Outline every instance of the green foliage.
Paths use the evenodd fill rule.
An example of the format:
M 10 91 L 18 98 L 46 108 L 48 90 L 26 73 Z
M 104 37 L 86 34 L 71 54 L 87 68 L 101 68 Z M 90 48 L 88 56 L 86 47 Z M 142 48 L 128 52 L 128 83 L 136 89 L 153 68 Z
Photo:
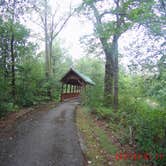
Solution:
M 128 142 L 132 139 L 132 143 L 136 143 L 138 151 L 143 153 L 146 152 L 153 155 L 153 158 L 148 163 L 154 165 L 165 165 L 165 158 L 159 161 L 154 159 L 155 153 L 161 153 L 165 154 L 166 144 L 166 127 L 164 122 L 166 121 L 166 115 L 165 111 L 166 103 L 166 76 L 164 68 L 165 68 L 165 60 L 163 60 L 161 72 L 161 63 L 154 69 L 159 68 L 159 73 L 157 77 L 156 76 L 151 78 L 147 81 L 145 77 L 137 76 L 131 76 L 127 74 L 120 72 L 119 89 L 119 112 L 111 112 L 111 109 L 106 109 L 102 107 L 103 103 L 103 99 L 99 100 L 99 92 L 102 92 L 103 88 L 103 83 L 98 87 L 94 87 L 92 91 L 89 88 L 83 95 L 83 99 L 85 100 L 85 104 L 91 106 L 95 113 L 100 117 L 104 117 L 111 116 L 111 121 L 114 121 L 115 126 L 120 125 L 123 127 L 128 135 Z M 113 35 L 120 35 L 130 28 L 135 25 L 142 25 L 150 32 L 154 35 L 160 35 L 164 37 L 165 32 L 164 28 L 165 20 L 165 5 L 163 1 L 156 1 L 152 0 L 144 1 L 127 0 L 125 1 L 120 1 L 119 5 L 114 4 L 114 8 L 108 7 L 104 9 L 105 4 L 101 7 L 99 1 L 85 1 L 88 7 L 84 10 L 88 15 L 91 20 L 93 20 L 95 31 L 97 38 L 103 39 L 101 41 L 105 40 L 103 47 L 106 51 L 106 46 L 107 42 L 110 46 L 110 40 Z M 161 49 L 159 49 L 158 54 L 165 56 L 165 52 L 161 53 Z M 112 19 L 101 19 L 106 15 Z M 149 58 L 145 58 L 147 62 Z M 85 64 L 83 64 L 85 68 L 84 70 L 86 70 Z M 97 46 L 96 49 L 92 49 L 97 51 Z M 112 50 L 111 54 L 112 56 L 113 52 Z M 108 57 L 107 53 L 105 57 Z M 91 15 L 93 12 L 93 16 Z
M 28 42 L 29 30 L 24 26 L 18 22 L 14 23 L 11 19 L 5 20 L 0 19 L 0 79 L 0 117 L 3 116 L 9 112 L 18 110 L 17 105 L 20 107 L 24 106 L 28 106 L 50 99 L 48 98 L 47 89 L 50 88 L 53 93 L 52 98 L 59 100 L 60 88 L 60 83 L 59 81 L 61 77 L 66 71 L 72 63 L 70 59 L 66 57 L 66 53 L 61 49 L 58 42 L 54 44 L 53 53 L 53 57 L 52 62 L 54 67 L 52 73 L 52 77 L 48 80 L 46 80 L 45 75 L 45 67 L 43 59 L 44 54 L 36 54 L 36 46 L 32 43 Z M 14 49 L 15 67 L 14 66 L 15 74 L 15 100 L 12 95 L 11 77 L 12 73 L 11 66 L 12 61 L 10 49 L 11 37 L 12 33 L 14 34 L 13 51 Z
M 166 76 L 166 72 L 163 72 L 162 75 L 157 76 L 157 78 L 154 77 L 147 80 L 146 81 L 146 87 L 150 87 L 146 90 L 147 95 L 151 96 L 155 99 L 162 105 L 160 106 L 166 107 L 166 101 L 165 103 L 166 99 L 166 78 L 165 80 Z
M 4 102 L 0 104 L 0 117 L 3 117 L 4 116 L 9 112 L 17 111 L 18 109 L 18 107 L 12 103 L 6 102 L 7 103 Z
M 163 109 L 159 106 L 153 107 L 152 103 L 154 102 L 147 103 L 146 96 L 145 91 L 146 93 L 146 85 L 145 88 L 143 83 L 144 83 L 143 79 L 139 78 L 131 79 L 130 75 L 125 77 L 121 75 L 120 88 L 120 95 L 119 99 L 120 105 L 120 109 L 117 116 L 121 125 L 126 128 L 126 133 L 128 130 L 128 140 L 131 139 L 130 136 L 129 129 L 131 126 L 132 130 L 132 135 L 133 143 L 134 141 L 137 145 L 137 151 L 140 152 L 146 152 L 153 156 L 153 158 L 148 161 L 158 165 L 164 165 L 165 161 L 165 159 L 160 160 L 156 160 L 155 155 L 158 154 L 164 154 L 165 152 L 165 141 L 166 137 L 165 132 L 166 126 L 164 122 L 166 121 L 166 113 L 164 109 Z
M 73 64 L 72 59 L 68 54 L 66 50 L 63 47 L 62 49 L 59 41 L 55 41 L 54 45 L 53 46 L 53 55 L 52 59 L 53 67 L 53 72 L 52 77 L 50 81 L 50 83 L 52 91 L 52 95 L 53 95 L 52 97 L 57 101 L 59 101 L 60 100 L 61 86 L 60 80 L 69 69 L 72 65 Z
M 110 37 L 111 36 L 116 33 L 117 29 L 116 28 L 116 22 L 115 21 L 113 22 L 114 21 L 107 23 L 103 23 L 103 25 L 98 25 L 96 28 L 97 36 L 103 38 L 104 38 L 108 40 Z
M 2 73 L 0 69 L 0 117 L 1 117 L 5 116 L 8 112 L 17 111 L 18 109 L 17 105 L 12 102 L 12 97 L 11 99 L 10 92 L 8 86 L 9 86 L 9 82 L 6 81 L 8 80 L 3 79 Z
M 108 137 L 104 132 L 104 131 L 99 128 L 96 128 L 97 132 L 99 135 L 98 134 L 100 145 L 101 143 L 102 148 L 106 150 L 109 154 L 113 154 L 114 155 L 117 151 L 117 147 L 112 143 Z
M 101 61 L 97 58 L 91 58 L 85 57 L 76 62 L 78 63 L 77 64 L 76 67 L 80 72 L 84 73 L 90 77 L 95 83 L 95 85 L 93 86 L 87 86 L 86 91 L 82 92 L 83 104 L 89 105 L 93 107 L 93 106 L 96 107 L 102 104 L 103 102 L 103 92 L 104 68 L 104 64 L 100 62 Z
M 166 124 L 165 126 L 166 116 L 165 107 L 161 104 L 165 102 L 160 98 L 164 97 L 160 94 L 164 94 L 165 83 L 163 71 L 161 76 L 159 76 L 155 79 L 148 81 L 143 78 L 144 77 L 138 76 L 131 76 L 120 71 L 119 90 L 120 91 L 119 96 L 119 112 L 114 112 L 111 108 L 103 107 L 103 99 L 99 101 L 99 95 L 95 95 L 101 91 L 101 89 L 97 91 L 95 87 L 86 91 L 83 95 L 83 99 L 85 99 L 85 104 L 91 107 L 91 112 L 96 114 L 100 118 L 104 119 L 110 124 L 111 130 L 117 131 L 118 130 L 123 130 L 120 137 L 120 142 L 123 144 L 129 143 L 132 139 L 132 143 L 136 145 L 136 149 L 138 153 L 142 153 L 146 152 L 151 155 L 151 159 L 145 162 L 148 163 L 152 163 L 158 165 L 165 166 L 165 157 L 161 160 L 156 160 L 156 154 L 166 154 L 165 148 L 166 142 L 165 143 L 166 137 Z M 131 128 L 131 133 L 130 134 L 130 129 Z M 146 95 L 149 93 L 150 95 Z M 153 88 L 156 87 L 156 89 Z
M 145 151 L 151 153 L 153 157 L 154 156 L 157 154 L 165 154 L 166 150 L 165 149 L 165 141 L 166 137 L 165 133 L 166 127 L 165 123 L 164 123 L 166 119 L 166 112 L 159 110 L 147 110 L 149 111 L 144 112 L 146 111 L 140 113 L 140 119 L 138 119 L 138 124 L 139 124 L 137 129 L 136 136 L 135 135 L 137 142 L 139 151 Z M 164 165 L 164 164 L 166 161 L 164 158 L 161 160 L 156 160 L 155 158 L 151 160 L 153 161 L 152 162 L 159 165 Z
M 38 63 L 38 59 L 33 57 L 29 55 L 30 56 L 24 57 L 23 57 L 20 65 L 18 65 L 18 73 L 16 85 L 17 85 L 17 103 L 20 105 L 24 106 L 28 106 L 40 101 L 41 100 L 46 99 L 46 92 L 45 94 L 46 89 L 44 79 L 44 73 L 43 69 L 44 65 L 39 62 Z M 44 97 L 45 95 L 45 99 Z
M 98 107 L 94 109 L 93 112 L 94 113 L 100 118 L 102 119 L 109 120 L 110 120 L 111 117 L 113 113 L 113 110 L 109 108 L 103 107 Z
M 88 5 L 92 4 L 94 1 L 95 0 L 84 0 L 83 2 Z

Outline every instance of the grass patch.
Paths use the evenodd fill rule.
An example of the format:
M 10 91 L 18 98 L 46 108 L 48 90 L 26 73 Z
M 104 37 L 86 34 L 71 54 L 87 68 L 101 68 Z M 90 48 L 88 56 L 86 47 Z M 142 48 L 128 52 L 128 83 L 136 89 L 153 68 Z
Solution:
M 83 139 L 86 146 L 85 156 L 86 156 L 88 163 L 89 161 L 88 165 L 93 166 L 103 166 L 101 165 L 108 166 L 131 166 L 129 165 L 138 166 L 146 166 L 140 160 L 138 161 L 130 159 L 126 160 L 123 159 L 119 160 L 116 159 L 116 153 L 120 154 L 120 153 L 124 154 L 128 151 L 129 152 L 134 153 L 134 149 L 131 149 L 128 145 L 124 144 L 124 147 L 120 148 L 109 135 L 108 131 L 110 130 L 110 131 L 114 137 L 119 138 L 117 139 L 121 142 L 123 137 L 125 137 L 123 129 L 117 126 L 113 123 L 109 122 L 108 126 L 109 128 L 107 132 L 103 127 L 99 126 L 101 125 L 96 124 L 95 116 L 92 116 L 91 111 L 87 109 L 89 108 L 83 107 L 78 107 L 78 108 L 76 112 L 76 121 L 77 127 L 80 131 L 82 134 Z M 114 128 L 118 128 L 119 129 L 112 131 L 111 126 Z
M 113 145 L 113 144 L 106 134 L 105 134 L 103 130 L 97 127 L 94 128 L 96 128 L 96 132 L 98 135 L 99 140 L 101 147 L 105 150 L 106 150 L 107 153 L 111 154 L 115 154 L 117 151 L 117 147 Z
M 81 132 L 87 148 L 85 154 L 89 163 L 87 164 L 93 166 L 98 166 L 105 165 L 105 166 L 114 164 L 113 163 L 114 158 L 116 153 L 118 149 L 117 148 L 111 141 L 102 129 L 95 125 L 91 116 L 89 116 L 89 114 L 86 108 L 82 108 L 80 106 L 77 110 L 76 114 L 77 116 L 76 120 L 77 126 L 80 131 Z
M 94 113 L 101 119 L 110 120 L 111 115 L 112 117 L 112 111 L 114 110 L 110 109 L 109 109 L 105 107 L 98 107 L 96 108 L 91 112 Z
M 85 154 L 89 163 L 89 165 L 95 166 L 99 166 L 104 165 L 106 160 L 104 156 L 102 155 L 101 154 L 101 149 L 97 140 L 95 139 L 94 138 L 94 130 L 91 126 L 90 120 L 87 114 L 87 110 L 82 108 L 78 108 L 77 111 L 77 117 L 76 121 L 78 129 L 79 129 L 82 134 L 84 140 L 87 148 Z

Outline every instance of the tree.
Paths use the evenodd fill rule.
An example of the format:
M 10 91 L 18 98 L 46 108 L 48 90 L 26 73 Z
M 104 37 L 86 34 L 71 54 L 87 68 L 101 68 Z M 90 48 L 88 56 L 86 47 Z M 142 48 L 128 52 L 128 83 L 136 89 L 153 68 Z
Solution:
M 85 74 L 91 78 L 95 83 L 95 86 L 87 86 L 85 93 L 85 96 L 84 93 L 82 94 L 83 100 L 82 102 L 89 105 L 89 106 L 97 108 L 100 106 L 103 101 L 103 92 L 102 94 L 103 89 L 104 69 L 104 62 L 100 59 L 97 57 L 91 57 L 86 56 L 81 58 L 76 62 L 76 68 L 81 72 Z
M 62 31 L 64 27 L 72 15 L 74 11 L 72 11 L 71 6 L 68 13 L 61 16 L 59 16 L 60 12 L 58 8 L 59 6 L 57 3 L 57 10 L 56 8 L 54 12 L 49 5 L 49 1 L 47 0 L 41 0 L 39 3 L 35 4 L 34 10 L 38 13 L 41 21 L 42 27 L 43 32 L 44 32 L 45 50 L 45 57 L 46 75 L 46 79 L 49 83 L 50 78 L 52 77 L 53 67 L 52 61 L 53 55 L 53 42 L 61 31 Z M 48 89 L 48 95 L 51 99 L 51 90 L 49 86 Z M 59 17 L 57 21 L 57 16 Z
M 28 94 L 32 93 L 37 90 L 35 88 L 33 92 L 29 87 L 33 84 L 28 84 L 23 90 L 21 85 L 29 81 L 25 80 L 24 74 L 23 66 L 23 59 L 26 57 L 35 56 L 35 47 L 32 43 L 28 42 L 29 30 L 25 26 L 20 23 L 20 16 L 24 16 L 23 15 L 28 5 L 27 1 L 21 1 L 13 0 L 11 1 L 3 1 L 0 7 L 1 16 L 0 17 L 0 73 L 0 92 L 1 90 L 0 97 L 0 116 L 5 115 L 8 111 L 12 111 L 19 107 L 15 105 L 25 105 L 30 99 L 33 100 L 33 98 L 29 98 L 32 96 L 25 96 Z M 31 72 L 30 74 L 30 70 L 27 70 L 29 75 L 33 76 Z M 30 78 L 29 82 L 33 82 Z M 27 94 L 24 90 L 28 90 Z M 25 98 L 26 101 L 22 102 Z
M 17 42 L 16 40 L 15 42 L 15 35 L 16 31 L 15 27 L 19 21 L 20 14 L 23 14 L 26 8 L 27 6 L 28 8 L 28 2 L 23 0 L 20 1 L 16 0 L 9 1 L 7 0 L 6 1 L 4 0 L 0 5 L 0 11 L 2 14 L 2 19 L 6 19 L 8 20 L 8 24 L 6 24 L 9 29 L 10 27 L 10 31 L 8 28 L 9 39 L 8 37 L 9 43 L 7 44 L 9 48 L 9 44 L 10 45 L 10 49 L 11 65 L 11 91 L 13 98 L 14 102 L 15 101 L 16 91 L 15 92 L 16 88 L 15 81 L 16 83 L 15 72 L 15 60 L 17 56 L 17 52 L 16 51 L 15 46 Z
M 99 38 L 104 51 L 106 60 L 105 65 L 105 88 L 104 92 L 105 94 L 106 104 L 111 105 L 113 104 L 115 111 L 118 107 L 118 70 L 119 72 L 118 65 L 118 41 L 121 35 L 125 32 L 132 27 L 136 25 L 141 25 L 147 27 L 151 29 L 153 23 L 160 19 L 159 18 L 153 9 L 153 8 L 157 1 L 152 0 L 148 1 L 126 0 L 115 0 L 111 2 L 107 0 L 84 0 L 81 7 L 86 11 L 89 18 L 93 21 L 94 25 L 94 29 L 98 38 Z M 160 28 L 160 26 L 157 27 Z M 149 21 L 150 18 L 150 23 Z
M 67 50 L 61 45 L 59 40 L 57 40 L 53 42 L 52 57 L 52 76 L 50 80 L 50 86 L 52 90 L 52 96 L 55 100 L 59 100 L 60 98 L 61 84 L 59 80 L 64 76 L 64 75 L 73 64 L 72 59 L 73 58 L 69 56 Z

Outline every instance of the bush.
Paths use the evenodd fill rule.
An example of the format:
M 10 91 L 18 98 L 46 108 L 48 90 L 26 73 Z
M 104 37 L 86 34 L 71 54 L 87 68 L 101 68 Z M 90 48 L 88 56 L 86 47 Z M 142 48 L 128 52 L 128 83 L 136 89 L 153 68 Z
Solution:
M 165 157 L 161 160 L 156 160 L 155 156 L 157 155 L 155 154 L 165 154 L 166 152 L 166 123 L 165 125 L 166 117 L 166 112 L 159 110 L 152 110 L 144 111 L 145 110 L 141 111 L 140 116 L 138 123 L 139 124 L 137 130 L 135 138 L 136 138 L 139 151 L 146 152 L 150 153 L 153 157 L 150 161 L 154 164 L 161 165 L 159 166 L 164 165 L 166 164 L 166 160 Z
M 151 107 L 147 104 L 145 100 L 139 98 L 135 98 L 128 96 L 121 96 L 120 100 L 121 104 L 120 110 L 118 114 L 120 118 L 120 124 L 124 127 L 129 131 L 129 127 L 132 127 L 133 135 L 132 134 L 133 140 L 133 142 L 135 142 L 137 146 L 137 151 L 141 152 L 142 153 L 146 152 L 153 157 L 147 162 L 162 166 L 163 165 L 164 166 L 166 162 L 165 157 L 161 160 L 156 160 L 156 154 L 165 154 L 166 152 L 165 147 L 166 149 L 166 123 L 165 125 L 166 117 L 166 112 L 160 108 L 158 106 L 158 109 Z M 130 136 L 128 136 L 128 139 L 130 139 Z
M 86 91 L 83 91 L 81 94 L 81 99 L 83 100 L 81 100 L 83 105 L 87 105 L 93 108 L 97 108 L 99 106 L 103 106 L 103 93 L 102 88 L 98 85 L 94 85 L 96 86 L 90 86 L 86 88 Z
M 156 160 L 156 154 L 166 154 L 166 123 L 165 125 L 166 118 L 166 113 L 164 109 L 158 104 L 154 107 L 149 103 L 147 103 L 146 90 L 143 85 L 141 79 L 135 78 L 137 79 L 131 79 L 127 77 L 123 76 L 120 81 L 120 93 L 119 98 L 120 108 L 118 113 L 116 113 L 119 118 L 119 124 L 126 128 L 126 133 L 128 133 L 128 143 L 131 138 L 136 145 L 138 153 L 147 153 L 151 155 L 151 159 L 147 161 L 150 164 L 162 166 L 166 165 L 166 157 L 160 160 Z M 158 82 L 153 85 L 153 87 L 147 87 L 152 90 L 151 95 L 156 95 L 156 99 L 160 100 L 163 106 L 164 91 L 160 91 L 160 88 L 164 90 L 164 86 L 161 88 L 161 84 Z M 132 129 L 132 136 L 129 130 L 129 128 Z M 157 90 L 153 88 L 157 88 Z M 115 123 L 117 122 L 115 119 Z M 150 90 L 149 93 L 150 95 Z
M 147 153 L 151 156 L 150 160 L 144 161 L 150 165 L 165 166 L 166 164 L 166 160 L 165 156 L 161 159 L 156 159 L 156 154 L 166 154 L 166 112 L 164 108 L 166 103 L 165 96 L 166 98 L 165 87 L 166 82 L 162 79 L 163 80 L 157 80 L 152 84 L 146 84 L 142 77 L 134 77 L 128 76 L 124 74 L 121 74 L 119 82 L 119 112 L 113 112 L 111 108 L 107 108 L 103 107 L 103 96 L 98 94 L 102 94 L 102 87 L 95 87 L 88 91 L 87 93 L 83 94 L 84 103 L 90 106 L 95 114 L 100 118 L 104 119 L 109 120 L 111 128 L 121 129 L 125 132 L 122 136 L 121 142 L 126 143 L 131 143 L 136 144 L 136 150 L 140 153 Z M 153 101 L 158 101 L 158 103 L 152 102 L 151 97 L 155 97 Z M 147 96 L 148 92 L 149 93 L 148 98 Z M 148 100 L 151 102 L 147 102 L 147 98 Z M 155 105 L 151 103 L 155 103 Z
M 99 118 L 109 120 L 111 117 L 113 111 L 111 111 L 113 110 L 105 107 L 99 107 L 95 109 L 94 110 L 95 113 Z
M 18 110 L 18 106 L 17 105 L 13 105 L 15 104 L 13 103 L 9 102 L 11 103 L 1 103 L 0 106 L 0 117 L 2 117 L 6 115 L 7 113 L 17 111 Z

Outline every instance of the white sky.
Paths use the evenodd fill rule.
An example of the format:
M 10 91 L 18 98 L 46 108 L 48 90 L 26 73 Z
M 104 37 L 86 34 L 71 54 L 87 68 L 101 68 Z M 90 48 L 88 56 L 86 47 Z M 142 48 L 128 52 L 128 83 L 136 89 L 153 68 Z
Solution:
M 64 47 L 69 53 L 72 57 L 73 59 L 77 59 L 85 54 L 83 48 L 81 48 L 79 40 L 81 36 L 91 33 L 92 33 L 93 29 L 92 25 L 90 23 L 83 21 L 85 22 L 79 21 L 81 20 L 77 17 L 79 16 L 74 16 L 72 17 L 71 17 L 64 28 L 60 33 L 58 36 L 58 39 L 60 39 L 62 47 Z M 44 50 L 44 42 L 40 42 L 42 41 L 38 40 L 39 36 L 43 33 L 40 28 L 40 25 L 36 25 L 40 23 L 34 20 L 38 20 L 37 14 L 32 16 L 34 17 L 30 16 L 29 20 L 25 23 L 28 28 L 31 29 L 31 35 L 33 36 L 30 40 L 34 42 L 37 42 L 40 46 L 39 50 Z M 58 13 L 62 14 L 68 11 L 70 7 L 70 5 L 73 7 L 77 7 L 81 2 L 83 0 L 63 0 L 59 1 L 59 2 L 54 0 L 50 0 L 50 2 L 52 10 L 53 11 L 57 8 L 57 2 L 59 6 L 58 9 Z
M 79 41 L 82 36 L 93 33 L 93 26 L 91 22 L 86 19 L 79 18 L 77 15 L 70 18 L 70 19 L 64 28 L 60 33 L 58 36 L 58 39 L 60 39 L 62 47 L 64 47 L 69 52 L 70 56 L 72 56 L 73 59 L 78 59 L 83 56 L 85 55 L 84 50 L 81 46 Z M 31 29 L 32 32 L 30 33 L 34 36 L 31 40 L 38 43 L 40 47 L 39 49 L 42 50 L 44 50 L 44 42 L 42 42 L 39 40 L 38 39 L 41 33 L 43 33 L 40 28 L 40 25 L 36 25 L 41 23 L 40 22 L 38 23 L 31 20 L 36 20 L 38 19 L 37 15 L 33 15 L 33 19 L 31 15 L 29 21 L 26 22 L 26 26 Z M 61 0 L 59 3 L 58 13 L 62 13 L 62 14 L 68 11 L 71 4 L 75 7 L 79 5 L 82 1 L 83 0 Z M 123 47 L 129 42 L 131 38 L 135 37 L 135 32 L 132 32 L 132 33 L 124 35 L 122 37 L 120 41 L 120 50 L 123 50 Z M 50 3 L 53 11 L 56 9 L 57 5 L 57 3 L 55 3 L 55 0 L 50 0 Z M 35 37 L 34 35 L 35 33 Z
M 84 55 L 84 51 L 79 42 L 81 36 L 82 37 L 84 35 L 89 34 L 93 32 L 93 27 L 91 23 L 86 21 L 81 21 L 78 15 L 71 17 L 70 19 L 64 28 L 61 32 L 58 37 L 62 40 L 63 43 L 62 43 L 64 47 L 66 47 L 73 59 L 77 59 L 83 56 Z M 61 5 L 64 7 L 62 8 L 68 10 L 71 3 L 74 7 L 80 6 L 78 5 L 81 4 L 82 0 L 61 0 Z M 54 7 L 56 6 L 54 2 L 56 1 L 52 0 L 52 6 Z
M 93 27 L 91 23 L 88 20 L 84 21 L 79 18 L 77 17 L 79 16 L 73 16 L 68 22 L 64 28 L 58 36 L 58 37 L 61 41 L 61 45 L 66 49 L 67 49 L 70 55 L 73 59 L 77 59 L 85 55 L 84 51 L 79 42 L 80 38 L 81 37 L 85 35 L 90 34 L 93 32 Z M 138 40 L 136 39 L 138 38 L 143 38 L 145 37 L 141 35 L 143 34 L 141 29 L 137 30 L 139 31 L 127 31 L 129 32 L 123 34 L 120 39 L 119 42 L 119 52 L 125 54 L 125 47 L 130 45 L 128 44 L 133 42 L 132 41 Z M 56 6 L 57 6 L 55 2 L 58 2 L 60 6 L 59 5 L 58 12 L 60 9 L 60 13 L 68 12 L 70 4 L 72 4 L 72 6 L 78 6 L 81 2 L 83 0 L 62 0 L 60 1 L 50 0 L 51 4 L 52 10 L 55 10 Z M 37 33 L 41 33 L 38 26 L 30 21 L 29 20 L 26 24 L 33 32 Z M 129 62 L 130 58 L 129 56 L 125 56 L 127 57 L 121 62 L 125 65 Z M 40 49 L 43 49 L 44 51 L 44 41 L 41 45 L 40 43 Z M 34 15 L 33 18 L 35 17 Z
M 93 32 L 93 28 L 90 23 L 81 23 L 78 18 L 74 17 L 70 19 L 67 25 L 60 34 L 59 37 L 62 39 L 64 39 L 65 43 L 63 43 L 66 48 L 67 46 L 67 48 L 69 52 L 72 56 L 74 59 L 78 59 L 80 57 L 84 55 L 84 51 L 80 44 L 79 40 L 81 36 L 92 33 Z

